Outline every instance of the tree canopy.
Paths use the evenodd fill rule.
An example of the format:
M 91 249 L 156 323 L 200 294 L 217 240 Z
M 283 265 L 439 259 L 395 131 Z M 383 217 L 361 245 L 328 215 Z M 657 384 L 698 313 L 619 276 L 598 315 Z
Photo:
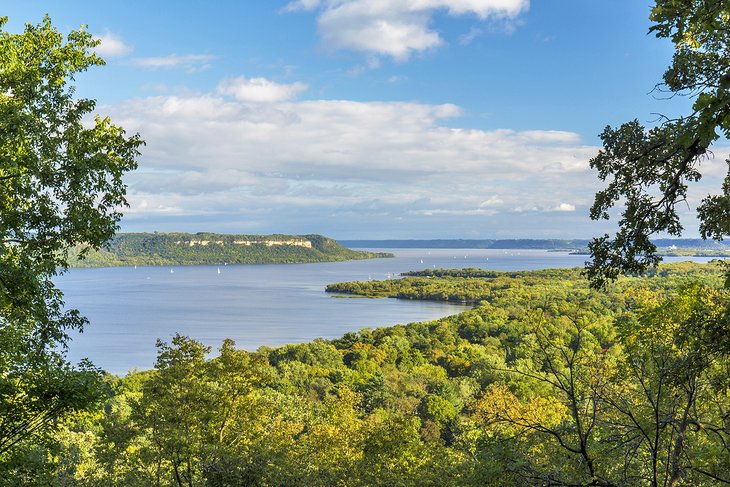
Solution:
M 368 296 L 396 296 L 406 293 L 414 299 L 441 300 L 469 280 L 480 303 L 471 310 L 435 321 L 352 332 L 334 340 L 320 340 L 246 352 L 226 339 L 215 358 L 205 358 L 211 347 L 179 334 L 167 342 L 158 341 L 158 357 L 154 369 L 105 379 L 113 392 L 100 408 L 62 420 L 54 446 L 36 445 L 34 459 L 1 471 L 12 479 L 23 475 L 24 485 L 224 486 L 263 485 L 575 486 L 712 485 L 730 482 L 730 429 L 727 425 L 730 385 L 725 314 L 730 292 L 719 288 L 723 273 L 715 266 L 684 262 L 664 265 L 642 277 L 626 276 L 605 292 L 591 291 L 577 269 L 488 274 L 437 269 L 439 276 L 350 283 L 351 291 Z
M 61 293 L 50 279 L 67 268 L 68 249 L 75 245 L 97 248 L 114 235 L 121 215 L 119 209 L 126 204 L 123 175 L 136 167 L 135 159 L 142 141 L 138 135 L 129 136 L 107 118 L 91 117 L 96 105 L 93 100 L 74 97 L 74 77 L 88 68 L 105 64 L 93 51 L 97 43 L 84 28 L 73 31 L 65 37 L 52 26 L 48 16 L 38 25 L 27 24 L 21 34 L 4 31 L 7 18 L 0 18 L 0 458 L 29 435 L 42 434 L 50 423 L 65 412 L 82 409 L 100 393 L 97 370 L 86 362 L 75 368 L 65 361 L 64 352 L 68 330 L 82 327 L 86 321 L 76 310 L 65 311 Z
M 593 240 L 589 245 L 593 259 L 587 267 L 587 274 L 595 286 L 600 287 L 624 272 L 640 272 L 657 263 L 656 247 L 649 238 L 661 232 L 679 236 L 683 230 L 677 206 L 686 202 L 688 185 L 702 178 L 701 163 L 710 156 L 710 147 L 721 137 L 730 137 L 730 5 L 721 0 L 657 0 L 650 17 L 653 22 L 650 31 L 660 38 L 670 39 L 676 45 L 673 59 L 657 89 L 672 96 L 688 96 L 694 100 L 691 113 L 675 118 L 663 117 L 657 126 L 648 129 L 636 120 L 622 124 L 619 128 L 608 127 L 602 132 L 603 149 L 591 161 L 591 166 L 598 170 L 599 178 L 608 183 L 606 188 L 597 193 L 591 212 L 592 219 L 609 219 L 609 209 L 620 203 L 624 205 L 618 231 L 612 239 L 608 234 Z M 702 238 L 720 240 L 730 234 L 730 171 L 717 194 L 706 196 L 696 210 Z

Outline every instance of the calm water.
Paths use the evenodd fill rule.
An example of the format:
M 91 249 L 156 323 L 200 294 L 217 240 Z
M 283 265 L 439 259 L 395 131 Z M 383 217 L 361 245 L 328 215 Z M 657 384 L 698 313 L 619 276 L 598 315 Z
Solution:
M 263 345 L 274 346 L 340 336 L 349 331 L 439 318 L 463 311 L 466 307 L 460 305 L 390 299 L 335 298 L 324 292 L 326 284 L 340 281 L 382 279 L 410 270 L 474 267 L 498 270 L 520 270 L 581 266 L 587 257 L 542 251 L 526 251 L 430 249 L 382 249 L 396 254 L 396 258 L 346 262 L 287 265 L 247 265 L 74 269 L 55 280 L 65 294 L 67 305 L 78 309 L 92 321 L 83 334 L 74 334 L 68 357 L 74 362 L 87 356 L 97 365 L 113 373 L 122 374 L 133 368 L 151 368 L 156 357 L 155 342 L 158 338 L 168 341 L 176 332 L 187 335 L 215 348 L 226 338 L 233 338 L 241 349 L 254 350 Z

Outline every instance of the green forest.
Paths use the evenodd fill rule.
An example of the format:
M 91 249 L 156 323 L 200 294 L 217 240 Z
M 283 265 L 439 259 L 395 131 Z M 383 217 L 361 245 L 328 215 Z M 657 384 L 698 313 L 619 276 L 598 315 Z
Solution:
M 119 377 L 99 373 L 97 401 L 89 409 L 62 420 L 43 444 L 28 441 L 4 461 L 8 474 L 28 485 L 502 485 L 667 485 L 672 478 L 696 486 L 729 481 L 730 459 L 727 413 L 730 403 L 726 310 L 730 294 L 722 288 L 723 266 L 684 263 L 662 266 L 647 275 L 621 278 L 606 292 L 591 290 L 577 268 L 507 273 L 471 269 L 423 271 L 421 277 L 337 285 L 337 289 L 368 295 L 444 300 L 455 294 L 476 304 L 472 310 L 440 320 L 349 333 L 340 338 L 247 352 L 226 341 L 216 352 L 188 337 L 177 336 L 169 343 L 159 342 L 156 368 Z
M 514 292 L 510 289 L 515 286 L 530 286 L 543 285 L 552 281 L 560 281 L 567 286 L 570 281 L 585 286 L 582 280 L 582 269 L 549 269 L 534 271 L 502 272 L 469 268 L 467 269 L 433 269 L 403 273 L 404 278 L 381 281 L 347 282 L 328 285 L 326 291 L 332 293 L 342 293 L 373 297 L 390 297 L 394 298 L 439 301 L 452 301 L 475 303 L 492 299 L 493 295 L 503 292 Z M 668 277 L 674 272 L 680 272 L 686 278 L 690 278 L 697 282 L 707 283 L 708 279 L 715 281 L 721 272 L 718 260 L 711 273 L 705 267 L 690 263 L 666 265 L 659 270 L 655 269 L 645 272 L 643 276 Z
M 8 31 L 6 16 L 0 22 L 0 485 L 21 486 L 470 486 L 709 486 L 730 484 L 730 267 L 727 262 L 661 264 L 656 237 L 679 237 L 684 230 L 689 202 L 696 207 L 697 234 L 716 243 L 730 237 L 730 172 L 711 194 L 697 201 L 687 188 L 700 180 L 713 145 L 730 137 L 730 5 L 718 0 L 654 0 L 648 32 L 670 43 L 675 53 L 658 86 L 666 97 L 686 96 L 692 105 L 683 116 L 657 118 L 648 128 L 636 119 L 602 130 L 600 151 L 588 162 L 602 184 L 589 211 L 593 221 L 615 220 L 614 230 L 590 240 L 586 268 L 509 272 L 475 269 L 419 271 L 388 281 L 334 283 L 326 288 L 332 294 L 472 303 L 473 309 L 443 319 L 347 333 L 340 338 L 245 351 L 226 339 L 216 351 L 186 335 L 158 342 L 155 368 L 114 377 L 85 360 L 73 365 L 67 358 L 71 334 L 91 325 L 79 310 L 68 309 L 53 279 L 81 261 L 97 265 L 304 262 L 385 256 L 349 251 L 332 240 L 315 235 L 132 234 L 115 236 L 128 202 L 125 176 L 136 168 L 146 141 L 96 113 L 96 101 L 75 96 L 75 76 L 106 63 L 95 51 L 102 41 L 82 27 L 63 36 L 47 17 L 16 32 Z
M 183 265 L 263 264 L 326 262 L 375 258 L 392 257 L 392 254 L 350 250 L 331 239 L 318 235 L 245 235 L 202 233 L 121 233 L 116 235 L 102 248 L 95 250 L 80 244 L 70 250 L 69 262 L 72 267 L 85 267 Z

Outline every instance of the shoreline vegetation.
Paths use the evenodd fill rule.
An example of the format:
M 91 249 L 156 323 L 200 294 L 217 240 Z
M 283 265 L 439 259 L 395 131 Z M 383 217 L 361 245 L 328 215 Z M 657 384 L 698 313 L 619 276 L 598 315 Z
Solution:
M 571 283 L 571 287 L 577 283 L 583 285 L 582 267 L 504 272 L 474 268 L 454 269 L 430 269 L 402 273 L 403 278 L 380 281 L 358 281 L 334 283 L 326 286 L 326 292 L 341 296 L 355 296 L 373 298 L 396 298 L 400 299 L 466 303 L 476 305 L 485 301 L 489 301 L 506 292 L 513 292 L 514 286 L 524 287 L 547 286 L 554 282 Z M 722 276 L 722 267 L 716 263 L 702 264 L 690 262 L 664 264 L 641 275 L 622 277 L 620 285 L 634 285 L 638 282 L 653 283 L 658 278 L 666 278 L 670 276 L 681 276 L 682 281 L 695 282 L 718 286 Z
M 267 264 L 284 264 L 330 262 L 394 257 L 392 253 L 357 251 L 344 247 L 335 240 L 316 234 L 300 235 L 251 235 L 204 233 L 156 233 L 119 233 L 103 248 L 97 251 L 91 250 L 82 257 L 83 247 L 78 246 L 71 249 L 69 257 L 70 267 L 156 266 L 179 265 Z
M 42 446 L 29 452 L 76 485 L 176 485 L 177 472 L 185 472 L 193 485 L 422 485 L 427 486 L 544 485 L 530 480 L 560 474 L 558 485 L 635 485 L 650 466 L 652 444 L 636 433 L 632 417 L 640 427 L 651 428 L 653 417 L 681 420 L 683 375 L 669 381 L 674 370 L 688 370 L 685 358 L 691 351 L 685 337 L 694 332 L 684 320 L 698 309 L 720 311 L 727 295 L 718 290 L 724 277 L 721 264 L 669 263 L 638 276 L 623 276 L 604 292 L 590 290 L 580 268 L 509 272 L 469 269 L 440 269 L 411 272 L 402 279 L 335 284 L 360 295 L 442 300 L 456 291 L 477 304 L 470 310 L 437 320 L 349 332 L 339 338 L 245 351 L 226 339 L 215 358 L 206 358 L 212 349 L 188 337 L 176 335 L 169 344 L 158 340 L 158 359 L 153 370 L 131 371 L 125 377 L 105 376 L 109 395 L 97 409 L 68 419 L 59 425 L 54 455 L 42 455 Z M 688 428 L 684 446 L 699 469 L 716 477 L 727 469 L 724 429 L 715 436 L 709 430 Z M 703 371 L 719 372 L 722 358 L 690 376 L 700 424 L 717 424 L 727 402 Z M 575 443 L 584 437 L 586 452 L 596 473 L 608 481 L 597 484 Z M 656 424 L 659 446 L 672 441 L 672 429 Z M 696 485 L 712 485 L 705 474 L 690 472 L 686 479 Z M 663 449 L 655 455 L 660 466 L 670 462 Z M 651 368 L 660 359 L 665 368 Z

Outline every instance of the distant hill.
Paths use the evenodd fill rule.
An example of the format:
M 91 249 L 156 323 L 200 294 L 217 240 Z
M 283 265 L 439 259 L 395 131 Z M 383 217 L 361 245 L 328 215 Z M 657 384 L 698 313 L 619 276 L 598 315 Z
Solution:
M 589 240 L 564 240 L 542 239 L 507 239 L 503 240 L 489 239 L 434 239 L 432 240 L 339 240 L 341 244 L 348 247 L 367 248 L 462 248 L 485 249 L 579 249 L 587 247 Z
M 205 265 L 244 264 L 301 263 L 342 261 L 386 257 L 392 257 L 392 254 L 349 250 L 334 240 L 318 235 L 242 235 L 203 233 L 120 233 L 102 250 L 89 252 L 84 260 L 78 259 L 82 248 L 78 247 L 72 250 L 70 262 L 72 267 L 89 267 L 147 265 Z
M 578 250 L 587 248 L 589 240 L 584 239 L 455 239 L 436 239 L 432 240 L 340 240 L 341 245 L 351 248 L 460 248 L 483 249 L 535 249 Z M 726 249 L 730 247 L 711 240 L 693 239 L 657 239 L 653 241 L 659 248 L 669 248 L 673 246 L 679 249 Z

